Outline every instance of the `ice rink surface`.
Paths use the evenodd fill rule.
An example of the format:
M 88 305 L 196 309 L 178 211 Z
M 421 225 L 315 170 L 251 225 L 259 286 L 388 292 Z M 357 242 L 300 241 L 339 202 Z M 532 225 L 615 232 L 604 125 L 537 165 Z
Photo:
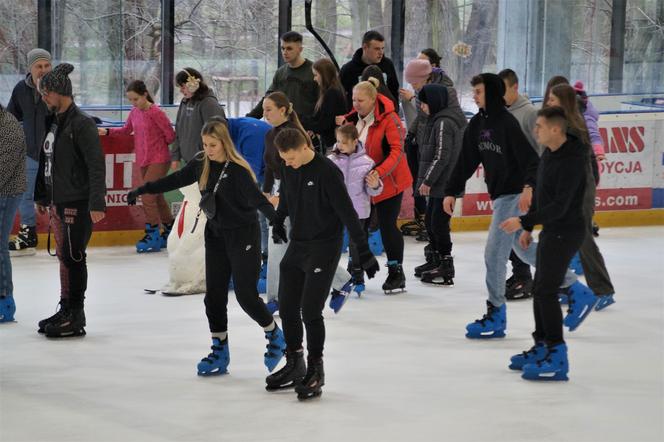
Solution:
M 486 232 L 453 233 L 457 285 L 450 289 L 424 285 L 411 276 L 413 268 L 422 262 L 422 244 L 406 239 L 407 293 L 388 297 L 379 290 L 387 272 L 383 267 L 362 298 L 352 297 L 338 316 L 326 308 L 327 339 L 325 357 L 326 382 L 322 399 L 299 404 L 293 392 L 271 394 L 264 391 L 263 330 L 243 313 L 232 295 L 229 304 L 229 337 L 231 360 L 228 375 L 204 378 L 196 376 L 196 364 L 210 349 L 202 295 L 173 298 L 144 294 L 143 288 L 157 288 L 167 281 L 167 253 L 139 256 L 129 247 L 90 250 L 86 338 L 52 341 L 36 333 L 37 321 L 54 313 L 58 297 L 58 264 L 42 250 L 36 257 L 13 259 L 17 323 L 0 324 L 0 441 L 29 441 L 443 441 L 664 441 L 664 342 L 664 229 L 660 227 L 602 229 L 598 241 L 615 284 L 617 303 L 602 312 L 594 312 L 576 332 L 566 334 L 570 360 L 569 383 L 531 383 L 507 368 L 510 356 L 530 347 L 533 322 L 531 300 L 508 303 L 508 336 L 502 340 L 472 341 L 464 337 L 466 323 L 481 316 L 485 308 L 483 249 Z

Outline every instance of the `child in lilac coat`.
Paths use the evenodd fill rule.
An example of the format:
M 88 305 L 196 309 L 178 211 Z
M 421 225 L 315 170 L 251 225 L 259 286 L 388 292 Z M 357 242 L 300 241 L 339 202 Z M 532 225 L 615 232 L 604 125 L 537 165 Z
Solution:
M 368 174 L 375 167 L 375 163 L 367 154 L 354 125 L 345 125 L 336 129 L 336 136 L 337 142 L 328 158 L 342 171 L 346 188 L 363 227 L 368 236 L 369 219 L 371 212 L 371 197 L 379 195 L 383 190 L 383 182 L 378 178 L 374 178 Z M 364 277 L 362 268 L 354 263 L 359 263 L 359 258 L 356 246 L 351 239 L 349 246 L 350 252 L 349 271 L 353 277 L 353 285 L 364 284 Z

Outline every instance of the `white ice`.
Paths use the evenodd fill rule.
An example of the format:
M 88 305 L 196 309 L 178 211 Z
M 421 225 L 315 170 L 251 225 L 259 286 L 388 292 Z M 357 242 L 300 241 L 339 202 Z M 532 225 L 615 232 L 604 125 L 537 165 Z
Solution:
M 508 336 L 503 340 L 472 341 L 464 338 L 464 325 L 482 314 L 485 300 L 483 249 L 486 232 L 453 234 L 457 275 L 455 288 L 425 286 L 411 276 L 413 267 L 421 262 L 422 243 L 407 239 L 405 270 L 409 276 L 407 293 L 389 297 L 378 290 L 386 274 L 384 267 L 362 298 L 352 297 L 338 316 L 326 308 L 327 339 L 325 355 L 326 383 L 322 399 L 300 404 L 292 392 L 270 394 L 264 390 L 265 369 L 262 362 L 265 343 L 262 330 L 242 312 L 233 296 L 229 304 L 231 363 L 228 375 L 208 378 L 196 377 L 196 362 L 208 353 L 209 342 L 202 295 L 173 298 L 144 294 L 142 289 L 159 287 L 168 279 L 166 253 L 138 256 L 129 247 L 90 249 L 87 306 L 87 337 L 53 342 L 36 333 L 36 321 L 54 313 L 58 297 L 58 264 L 43 251 L 35 257 L 13 259 L 17 323 L 0 324 L 0 441 L 493 441 L 664 441 L 663 341 L 664 229 L 660 227 L 602 229 L 599 242 L 616 287 L 616 304 L 602 312 L 594 312 L 576 332 L 566 334 L 570 357 L 570 382 L 560 383 L 532 383 L 506 368 L 510 356 L 529 347 L 533 321 L 530 300 L 508 304 Z

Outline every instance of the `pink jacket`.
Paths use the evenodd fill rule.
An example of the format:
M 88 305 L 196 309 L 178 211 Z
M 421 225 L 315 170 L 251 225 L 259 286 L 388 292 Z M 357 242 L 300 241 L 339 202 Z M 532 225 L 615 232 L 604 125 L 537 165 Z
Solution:
M 133 108 L 130 112 L 123 128 L 111 128 L 109 131 L 109 136 L 118 135 L 134 135 L 134 149 L 136 156 L 136 163 L 141 167 L 145 167 L 151 164 L 156 164 L 169 163 L 171 159 L 168 145 L 175 140 L 175 133 L 167 116 L 155 103 L 147 110 L 141 110 L 137 108 Z
M 363 220 L 369 218 L 371 207 L 371 197 L 376 196 L 381 194 L 383 190 L 383 185 L 382 181 L 377 189 L 373 189 L 368 186 L 365 181 L 366 175 L 374 168 L 375 164 L 373 160 L 368 156 L 362 143 L 358 141 L 356 152 L 349 155 L 341 153 L 335 148 L 328 157 L 342 172 L 344 176 L 344 182 L 359 219 Z

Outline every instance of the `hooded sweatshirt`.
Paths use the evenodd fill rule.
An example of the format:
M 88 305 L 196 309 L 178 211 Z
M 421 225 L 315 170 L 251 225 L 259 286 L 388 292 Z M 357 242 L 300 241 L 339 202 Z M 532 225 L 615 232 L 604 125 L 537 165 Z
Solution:
M 7 106 L 7 111 L 13 114 L 19 122 L 23 122 L 23 129 L 25 136 L 27 148 L 27 156 L 38 162 L 42 145 L 47 131 L 46 122 L 49 112 L 45 103 L 42 99 L 34 84 L 31 74 L 28 74 L 25 79 L 19 82 L 14 88 L 9 102 Z
M 480 110 L 471 120 L 464 133 L 462 149 L 457 163 L 445 189 L 445 196 L 459 196 L 464 190 L 466 182 L 481 163 L 484 168 L 485 179 L 491 199 L 494 200 L 502 196 L 521 193 L 525 184 L 535 187 L 536 175 L 539 158 L 525 136 L 516 118 L 507 111 L 503 97 L 505 89 L 503 81 L 496 74 L 484 73 L 481 74 L 485 88 L 485 108 Z
M 419 94 L 420 100 L 429 106 L 430 117 L 423 113 L 423 131 L 424 135 L 419 142 L 419 174 L 416 188 L 423 184 L 431 187 L 429 196 L 436 198 L 443 198 L 445 185 L 456 163 L 461 148 L 463 136 L 463 130 L 467 124 L 465 117 L 459 107 L 448 107 L 448 88 L 437 84 L 428 84 L 423 87 Z
M 171 153 L 171 160 L 176 161 L 183 160 L 187 162 L 191 161 L 198 152 L 202 150 L 202 144 L 201 131 L 205 123 L 212 117 L 217 116 L 226 119 L 223 107 L 220 104 L 211 89 L 199 99 L 193 98 L 189 99 L 185 98 L 181 101 L 176 118 L 176 137 L 173 143 Z
M 354 54 L 351 60 L 342 66 L 340 73 L 340 79 L 346 93 L 347 105 L 349 111 L 352 107 L 352 91 L 354 86 L 359 82 L 363 71 L 368 65 L 362 59 L 362 48 L 359 48 Z M 399 87 L 399 82 L 397 74 L 392 61 L 387 57 L 384 56 L 377 65 L 387 77 L 386 82 L 388 88 L 394 97 L 398 97 Z M 398 112 L 397 108 L 394 112 Z
M 539 156 L 541 156 L 544 150 L 544 147 L 539 145 L 535 140 L 533 131 L 535 126 L 535 122 L 537 118 L 537 110 L 531 102 L 526 97 L 519 95 L 516 101 L 512 105 L 508 107 L 508 111 L 517 119 L 526 137 Z
M 544 229 L 561 232 L 571 230 L 584 231 L 586 224 L 582 208 L 587 180 L 589 172 L 587 165 L 589 160 L 587 147 L 577 138 L 572 135 L 568 134 L 568 139 L 559 149 L 554 152 L 546 148 L 541 158 L 537 179 L 538 184 L 528 213 L 520 218 L 525 230 L 531 231 L 536 224 L 544 224 Z

